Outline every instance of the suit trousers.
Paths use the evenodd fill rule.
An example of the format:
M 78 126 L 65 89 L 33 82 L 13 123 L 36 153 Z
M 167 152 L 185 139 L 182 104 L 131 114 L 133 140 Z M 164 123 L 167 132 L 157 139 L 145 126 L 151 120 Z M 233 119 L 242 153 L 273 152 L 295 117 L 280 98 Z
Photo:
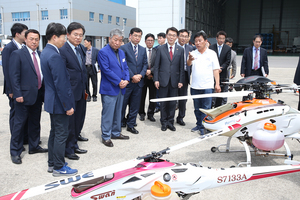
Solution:
M 66 144 L 66 149 L 65 153 L 68 154 L 73 154 L 75 153 L 75 149 L 77 149 L 79 148 L 77 143 L 78 139 L 78 137 L 80 134 L 83 127 L 84 122 L 85 118 L 86 110 L 86 100 L 82 97 L 79 101 L 75 101 L 75 103 L 74 114 L 69 117 L 69 135 Z
M 217 97 L 215 103 L 215 107 L 218 107 L 227 103 L 227 98 L 223 98 Z M 228 85 L 226 84 L 220 83 L 221 91 L 222 92 L 228 92 Z M 226 82 L 229 80 L 222 80 L 224 81 L 220 81 L 222 82 Z
M 141 99 L 142 91 L 142 87 L 140 87 L 137 83 L 133 83 L 131 82 L 127 85 L 122 108 L 122 119 L 123 123 L 125 120 L 125 113 L 127 105 L 128 104 L 129 105 L 129 109 L 128 116 L 126 122 L 126 123 L 129 128 L 133 128 L 136 123 L 136 118 L 139 110 Z
M 121 88 L 117 96 L 114 96 L 101 94 L 102 107 L 101 126 L 102 135 L 102 139 L 105 140 L 111 139 L 111 136 L 117 137 L 120 136 L 121 130 L 121 115 L 124 97 L 121 92 Z
M 154 102 L 150 102 L 150 99 L 155 99 L 156 97 L 156 89 L 154 84 L 153 79 L 148 79 L 146 76 L 145 81 L 145 83 L 142 89 L 142 93 L 140 105 L 139 112 L 140 116 L 141 114 L 145 115 L 145 111 L 144 109 L 145 105 L 145 101 L 147 92 L 147 88 L 149 88 L 149 101 L 147 113 L 148 117 L 150 116 L 153 117 L 155 108 L 156 107 L 156 103 Z
M 23 130 L 27 127 L 28 131 L 28 137 L 29 151 L 36 150 L 40 148 L 39 146 L 40 136 L 40 123 L 42 107 L 43 99 L 43 93 L 39 90 L 36 102 L 32 105 L 25 105 L 14 100 L 14 105 L 15 111 L 13 131 L 11 137 L 10 150 L 11 156 L 17 156 L 21 155 L 23 147 L 24 135 L 25 130 Z M 28 128 L 26 125 L 28 124 Z
M 62 168 L 64 166 L 65 162 L 65 157 L 64 159 L 65 153 L 66 143 L 69 133 L 68 126 L 69 128 L 69 116 L 65 114 L 50 114 L 51 125 L 50 136 L 49 134 L 48 145 L 48 166 L 50 167 L 54 167 L 54 170 L 58 170 Z
M 187 100 L 179 100 L 178 103 L 178 110 L 179 110 L 178 114 L 177 121 L 181 120 L 185 117 L 186 107 Z M 178 96 L 187 96 L 188 92 L 188 73 L 189 72 L 185 71 L 185 80 L 182 87 L 180 88 L 178 88 Z
M 14 99 L 9 97 L 8 97 L 10 109 L 9 122 L 10 129 L 10 133 L 12 134 L 14 125 L 14 118 L 15 112 L 14 103 Z M 22 130 L 23 140 L 24 142 L 28 143 L 28 120 L 27 120 L 24 126 L 24 129 Z
M 87 71 L 87 87 L 86 91 L 89 96 L 91 96 L 90 91 L 90 82 L 89 80 L 91 79 L 93 90 L 93 92 L 92 96 L 95 97 L 97 96 L 97 72 L 95 75 L 92 68 L 93 67 L 95 66 L 88 66 L 90 67 L 86 67 Z
M 161 125 L 173 125 L 174 123 L 174 119 L 176 107 L 176 101 L 165 101 L 167 102 L 162 102 L 161 101 L 160 106 L 161 120 L 160 118 Z M 169 97 L 173 97 L 177 96 L 178 92 L 178 87 L 174 88 L 172 86 L 170 81 L 169 84 L 165 87 L 161 87 L 160 85 L 159 92 L 159 97 L 162 98 Z

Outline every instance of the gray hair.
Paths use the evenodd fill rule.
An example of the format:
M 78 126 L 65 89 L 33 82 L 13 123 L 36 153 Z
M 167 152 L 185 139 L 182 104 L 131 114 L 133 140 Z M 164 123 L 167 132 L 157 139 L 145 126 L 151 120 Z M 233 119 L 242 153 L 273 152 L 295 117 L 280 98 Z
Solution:
M 120 29 L 116 28 L 114 30 L 113 28 L 110 32 L 110 38 L 111 38 L 115 35 L 123 37 L 123 33 Z

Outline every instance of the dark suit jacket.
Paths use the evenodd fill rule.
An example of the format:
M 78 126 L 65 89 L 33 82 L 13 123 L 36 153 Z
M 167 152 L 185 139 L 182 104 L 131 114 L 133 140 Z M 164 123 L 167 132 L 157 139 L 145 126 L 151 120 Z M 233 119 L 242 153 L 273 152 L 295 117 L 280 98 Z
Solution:
M 167 44 L 163 45 L 157 49 L 155 62 L 154 71 L 154 77 L 153 81 L 159 81 L 161 87 L 165 87 L 169 84 L 170 78 L 171 80 L 171 84 L 173 88 L 177 88 L 178 87 L 178 83 L 183 83 L 184 79 L 184 52 L 183 48 L 175 44 L 173 59 L 171 60 Z
M 66 111 L 72 109 L 70 108 L 75 108 L 75 103 L 73 93 L 71 88 L 70 79 L 66 67 L 62 58 L 53 45 L 47 44 L 43 50 L 40 57 L 43 76 L 45 86 L 45 90 L 44 109 L 51 114 L 66 114 Z
M 101 72 L 100 94 L 110 95 L 113 96 L 117 96 L 119 93 L 120 89 L 119 84 L 121 80 L 125 80 L 130 81 L 130 77 L 128 68 L 125 57 L 125 53 L 121 50 L 119 48 L 118 53 L 119 57 L 121 65 L 120 65 L 118 60 L 114 51 L 110 46 L 111 45 L 107 45 L 99 51 L 98 55 L 98 59 Z M 124 96 L 125 93 L 126 87 L 125 89 L 124 87 L 121 91 Z
M 150 69 L 152 74 L 154 74 L 154 70 L 155 60 L 156 56 L 157 48 L 152 48 L 151 52 L 150 65 Z M 147 53 L 147 47 L 146 50 L 146 57 L 147 55 L 148 51 Z M 148 68 L 148 63 L 147 65 L 147 70 Z M 147 59 L 148 61 L 148 56 Z
M 134 75 L 138 74 L 142 75 L 143 79 L 144 78 L 148 65 L 147 59 L 147 55 L 144 47 L 138 45 L 138 57 L 137 62 L 135 56 L 131 42 L 128 43 L 120 47 L 121 50 L 124 51 L 126 60 L 128 66 L 130 77 L 131 79 Z M 139 87 L 143 87 L 144 83 L 144 81 L 142 78 L 141 81 L 138 83 L 137 83 Z
M 250 76 L 253 64 L 253 47 L 249 47 L 244 50 L 241 66 L 241 74 L 245 74 L 245 77 Z M 268 61 L 267 55 L 267 51 L 265 49 L 260 47 L 260 69 L 257 70 L 261 70 L 261 67 L 263 67 L 265 71 L 266 74 L 269 74 Z
M 8 95 L 13 92 L 9 75 L 9 60 L 12 52 L 16 50 L 18 50 L 18 48 L 14 43 L 12 40 L 11 42 L 6 45 L 2 52 L 2 65 L 4 77 L 4 81 L 3 92 L 4 93 Z
M 299 60 L 296 70 L 294 78 L 294 81 L 293 81 L 296 85 L 300 85 L 300 57 L 299 55 Z
M 23 97 L 24 101 L 23 104 L 26 105 L 32 105 L 36 102 L 38 94 L 38 78 L 34 65 L 33 61 L 27 47 L 23 47 L 22 49 L 12 52 L 10 59 L 9 66 L 10 64 L 9 70 L 9 74 L 10 76 L 13 93 L 13 98 L 15 99 L 19 97 Z M 43 93 L 44 88 L 42 83 L 42 85 L 41 89 Z M 40 57 L 40 53 L 38 50 L 38 54 Z
M 79 101 L 81 98 L 85 98 L 85 91 L 87 83 L 87 75 L 85 64 L 85 58 L 83 50 L 84 47 L 79 47 L 79 51 L 81 55 L 83 66 L 80 66 L 80 64 L 78 60 L 76 55 L 70 45 L 66 42 L 63 47 L 59 49 L 61 57 L 62 57 L 69 73 L 70 77 L 70 81 L 75 100 L 75 101 Z
M 223 71 L 220 74 L 220 80 L 228 79 L 228 75 L 227 70 L 231 60 L 231 49 L 228 45 L 224 44 L 222 48 L 220 56 L 218 56 L 218 48 L 217 43 L 216 43 L 212 45 L 211 44 L 209 48 L 215 51 L 217 54 L 219 62 L 220 68 Z
M 186 44 L 185 45 L 185 57 L 186 61 L 185 62 L 188 60 L 189 52 L 193 51 L 194 50 L 193 46 Z M 191 70 L 191 66 L 187 66 L 188 80 L 187 79 L 188 84 L 190 84 L 190 80 Z
M 91 54 L 92 62 L 92 66 L 93 74 L 97 74 L 100 69 L 95 65 L 97 61 L 97 58 L 99 50 L 97 48 L 93 47 L 92 48 L 92 56 Z M 85 56 L 86 54 L 87 49 L 85 46 L 84 48 Z M 99 63 L 98 64 L 99 66 Z

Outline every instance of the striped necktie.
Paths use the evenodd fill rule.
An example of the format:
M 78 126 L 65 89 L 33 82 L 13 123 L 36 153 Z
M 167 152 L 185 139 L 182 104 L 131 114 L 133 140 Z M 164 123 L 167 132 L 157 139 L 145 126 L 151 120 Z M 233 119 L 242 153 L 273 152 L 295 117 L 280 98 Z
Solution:
M 136 62 L 137 60 L 138 54 L 137 49 L 137 45 L 135 45 L 134 47 L 134 51 Z

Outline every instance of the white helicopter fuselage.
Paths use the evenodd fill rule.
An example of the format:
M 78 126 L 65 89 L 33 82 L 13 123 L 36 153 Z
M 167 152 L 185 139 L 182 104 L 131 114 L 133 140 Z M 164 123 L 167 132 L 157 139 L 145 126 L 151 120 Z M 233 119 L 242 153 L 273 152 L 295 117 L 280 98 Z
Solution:
M 290 106 L 278 103 L 270 103 L 269 99 L 255 100 L 260 101 L 260 105 L 252 107 L 250 106 L 246 106 L 241 109 L 234 108 L 231 110 L 227 111 L 229 114 L 223 117 L 218 120 L 210 121 L 206 119 L 202 122 L 205 128 L 212 131 L 221 129 L 221 128 L 229 125 L 238 123 L 242 126 L 241 128 L 225 134 L 225 136 L 234 137 L 239 137 L 243 136 L 247 133 L 249 137 L 252 137 L 255 132 L 263 129 L 265 123 L 271 123 L 275 124 L 278 130 L 286 137 L 290 137 L 300 139 L 300 134 L 298 133 L 300 130 L 300 112 Z

